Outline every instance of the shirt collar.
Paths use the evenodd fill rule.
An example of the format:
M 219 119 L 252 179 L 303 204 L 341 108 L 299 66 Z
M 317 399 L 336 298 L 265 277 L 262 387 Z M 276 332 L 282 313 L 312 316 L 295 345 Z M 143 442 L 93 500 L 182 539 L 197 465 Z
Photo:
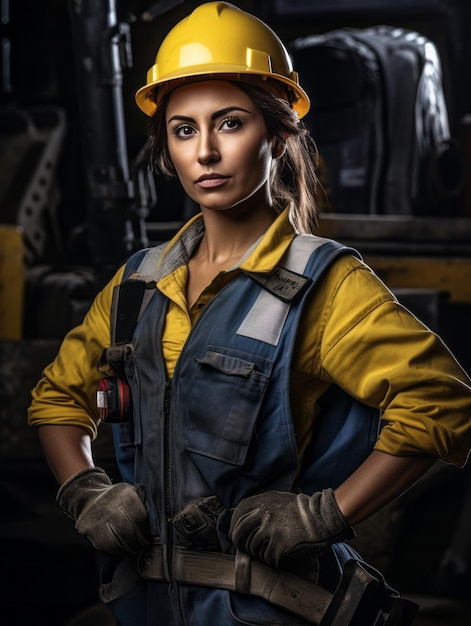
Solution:
M 287 207 L 277 218 L 264 234 L 250 247 L 237 264 L 226 271 L 232 271 L 236 269 L 251 272 L 270 272 L 276 267 L 295 235 L 294 229 L 289 220 L 289 210 Z M 167 245 L 159 265 L 157 280 L 171 273 L 183 264 L 187 264 L 193 253 L 204 235 L 204 225 L 203 216 L 199 214 L 187 222 Z

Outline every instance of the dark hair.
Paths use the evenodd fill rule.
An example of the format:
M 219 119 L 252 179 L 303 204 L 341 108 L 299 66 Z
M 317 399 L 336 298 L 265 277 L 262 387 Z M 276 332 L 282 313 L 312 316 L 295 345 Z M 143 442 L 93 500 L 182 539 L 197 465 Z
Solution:
M 268 90 L 252 84 L 236 81 L 230 81 L 249 96 L 262 113 L 269 135 L 276 138 L 283 147 L 283 154 L 274 161 L 270 182 L 272 196 L 275 210 L 279 213 L 289 204 L 290 209 L 289 213 L 291 222 L 296 230 L 301 233 L 315 233 L 317 229 L 317 206 L 316 201 L 317 181 L 316 170 L 318 162 L 318 151 L 306 125 L 298 119 L 297 115 L 290 107 L 287 101 Z M 176 175 L 168 150 L 165 117 L 168 100 L 170 94 L 166 94 L 160 102 L 159 106 L 149 122 L 148 131 L 151 142 L 151 165 L 169 177 Z

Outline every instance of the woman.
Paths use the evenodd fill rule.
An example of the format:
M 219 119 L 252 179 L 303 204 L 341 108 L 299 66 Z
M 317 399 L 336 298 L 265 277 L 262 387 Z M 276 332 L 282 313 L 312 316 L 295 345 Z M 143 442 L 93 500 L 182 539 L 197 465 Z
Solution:
M 344 563 L 353 553 L 344 542 L 355 535 L 353 527 L 410 487 L 439 458 L 460 466 L 465 464 L 470 448 L 470 381 L 441 341 L 402 307 L 355 252 L 315 236 L 315 154 L 300 119 L 310 107 L 281 41 L 265 24 L 228 3 L 214 2 L 201 5 L 167 35 L 136 101 L 150 119 L 154 164 L 166 174 L 176 176 L 201 210 L 165 247 L 136 253 L 97 297 L 83 323 L 67 335 L 55 361 L 49 366 L 33 392 L 28 422 L 38 428 L 43 451 L 60 485 L 58 503 L 95 547 L 116 557 L 100 588 L 103 600 L 110 603 L 119 624 L 307 624 L 311 616 L 293 607 L 265 601 L 249 574 L 275 568 L 333 588 L 339 579 L 333 564 Z M 96 435 L 100 418 L 119 420 L 113 427 L 122 482 L 114 483 L 93 461 L 91 442 Z M 352 413 L 329 415 L 325 400 L 334 389 L 358 401 Z M 110 416 L 113 389 L 124 403 Z M 383 425 L 377 437 L 376 410 L 382 410 Z M 128 388 L 132 399 L 132 415 L 125 410 Z

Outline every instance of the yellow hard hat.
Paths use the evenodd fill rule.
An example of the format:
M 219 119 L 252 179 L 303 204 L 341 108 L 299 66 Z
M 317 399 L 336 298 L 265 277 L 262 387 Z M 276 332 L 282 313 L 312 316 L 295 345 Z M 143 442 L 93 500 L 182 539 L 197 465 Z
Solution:
M 309 98 L 299 84 L 297 72 L 293 71 L 292 61 L 285 47 L 277 35 L 263 22 L 252 15 L 227 2 L 209 2 L 199 6 L 188 16 L 181 21 L 167 34 L 158 51 L 154 65 L 147 72 L 147 84 L 136 92 L 136 102 L 140 109 L 148 115 L 152 115 L 157 107 L 154 89 L 159 86 L 172 87 L 172 81 L 181 81 L 197 77 L 226 75 L 230 79 L 238 79 L 243 81 L 245 77 L 255 76 L 272 79 L 284 85 L 293 95 L 292 106 L 301 119 L 308 111 L 310 106 Z

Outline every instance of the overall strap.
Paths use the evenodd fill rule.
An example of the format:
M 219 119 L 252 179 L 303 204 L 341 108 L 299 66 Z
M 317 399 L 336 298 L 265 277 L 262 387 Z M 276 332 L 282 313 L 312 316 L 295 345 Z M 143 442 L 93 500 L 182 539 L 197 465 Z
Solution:
M 246 273 L 262 285 L 263 289 L 249 312 L 238 329 L 237 334 L 243 336 L 259 340 L 274 346 L 278 345 L 283 327 L 293 302 L 302 294 L 307 287 L 312 287 L 330 264 L 338 255 L 348 251 L 358 256 L 357 252 L 335 241 L 311 235 L 298 235 L 293 240 L 282 262 L 283 266 L 279 266 L 270 274 L 258 275 L 254 273 Z M 314 253 L 316 261 L 308 275 L 303 275 L 309 261 Z
M 152 280 L 152 274 L 166 245 L 165 243 L 155 247 L 139 251 L 129 259 L 126 265 L 122 282 L 114 288 L 112 299 L 110 325 L 110 339 L 111 345 L 130 341 L 136 324 L 142 316 L 155 291 L 155 280 Z

